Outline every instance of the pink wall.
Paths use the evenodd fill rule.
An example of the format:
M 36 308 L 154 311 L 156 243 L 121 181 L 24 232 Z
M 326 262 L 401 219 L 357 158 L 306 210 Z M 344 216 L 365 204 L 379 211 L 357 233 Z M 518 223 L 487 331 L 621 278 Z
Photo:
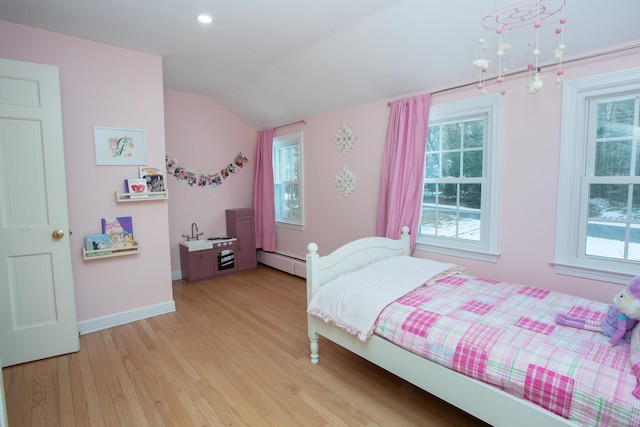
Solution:
M 374 235 L 381 163 L 386 134 L 389 111 L 385 101 L 381 101 L 306 118 L 306 125 L 301 128 L 303 132 L 303 156 L 305 227 L 304 231 L 278 227 L 276 234 L 277 252 L 298 258 L 305 259 L 307 243 L 312 242 L 319 243 L 321 254 L 326 254 L 345 242 L 361 237 Z M 358 181 L 354 192 L 346 198 L 337 188 L 334 181 L 345 163 L 357 175 Z M 357 138 L 353 148 L 345 156 L 339 151 L 333 139 L 344 122 L 353 129 Z M 288 133 L 293 129 L 286 128 L 281 130 L 276 134 Z
M 219 170 L 229 164 L 238 153 L 242 152 L 249 161 L 237 174 L 215 188 L 205 187 L 193 187 L 167 176 L 168 189 L 170 194 L 169 205 L 169 240 L 171 255 L 171 269 L 175 278 L 180 269 L 179 242 L 184 241 L 183 234 L 191 234 L 191 224 L 195 221 L 204 238 L 226 235 L 225 210 L 233 208 L 251 208 L 253 204 L 253 183 L 256 139 L 257 133 L 224 108 L 214 98 L 177 91 L 167 90 L 165 96 L 166 148 L 179 162 L 181 166 L 194 169 L 199 173 Z
M 79 321 L 171 300 L 171 272 L 179 272 L 178 243 L 194 221 L 207 236 L 225 234 L 224 209 L 251 206 L 256 133 L 212 98 L 175 91 L 162 91 L 162 58 L 0 21 L 0 39 L 13 41 L 0 45 L 0 57 L 60 66 L 66 156 L 74 274 Z M 526 94 L 526 75 L 508 78 L 504 102 L 503 159 L 500 244 L 501 256 L 495 264 L 419 252 L 415 255 L 466 265 L 470 273 L 567 292 L 607 302 L 620 286 L 556 274 L 550 262 L 553 258 L 560 137 L 561 92 L 549 73 L 544 90 L 535 96 Z M 304 259 L 308 242 L 317 242 L 323 255 L 349 240 L 374 234 L 380 169 L 389 113 L 386 99 L 306 118 L 306 125 L 278 130 L 278 134 L 304 130 L 305 226 L 303 231 L 281 228 L 277 232 L 277 252 Z M 166 202 L 115 204 L 113 191 L 122 188 L 122 179 L 136 176 L 136 167 L 95 167 L 92 128 L 97 125 L 146 129 L 149 163 L 162 166 L 166 150 L 184 166 L 203 171 L 221 169 L 240 151 L 250 159 L 246 168 L 217 188 L 194 188 L 167 177 L 170 199 Z M 97 232 L 102 216 L 131 215 L 142 250 L 138 256 L 84 262 L 80 255 L 84 235 Z M 567 65 L 565 79 L 570 79 L 638 66 L 640 55 L 632 51 Z M 355 192 L 344 198 L 333 182 L 344 163 L 354 170 L 359 179 Z M 357 138 L 354 149 L 343 157 L 332 140 L 343 122 L 354 128 Z M 434 104 L 480 95 L 473 87 L 434 95 Z
M 504 102 L 500 247 L 501 255 L 496 263 L 483 262 L 416 251 L 415 255 L 459 264 L 468 268 L 470 273 L 562 291 L 607 302 L 621 287 L 617 285 L 556 274 L 550 262 L 554 256 L 554 239 L 560 143 L 561 87 L 554 84 L 553 70 L 548 70 L 544 90 L 534 96 L 527 94 L 527 74 L 507 78 Z M 277 252 L 304 259 L 307 242 L 318 242 L 320 254 L 326 254 L 349 240 L 374 234 L 380 170 L 389 112 L 386 99 L 374 102 L 307 118 L 304 130 L 304 163 L 306 224 L 304 232 L 282 228 L 277 230 Z M 640 53 L 636 50 L 566 65 L 565 80 L 638 66 L 640 62 Z M 332 182 L 344 162 L 348 164 L 360 179 L 355 192 L 345 199 Z M 331 140 L 342 123 L 348 123 L 359 136 L 353 150 L 343 157 Z M 459 99 L 480 96 L 474 86 L 434 95 L 433 104 L 444 103 Z M 495 93 L 499 92 L 497 87 L 490 88 Z
M 164 165 L 165 143 L 163 101 L 162 61 L 160 57 L 0 21 L 0 57 L 59 66 L 60 75 L 67 188 L 71 235 L 72 260 L 76 295 L 78 321 L 83 321 L 173 300 L 170 269 L 167 201 L 140 203 L 115 203 L 115 190 L 124 191 L 124 179 L 138 177 L 138 166 L 96 166 L 93 139 L 93 126 L 120 127 L 146 130 L 147 160 L 152 165 Z M 137 255 L 106 259 L 83 261 L 81 254 L 85 234 L 100 233 L 100 219 L 107 216 L 132 216 L 136 239 L 141 247 L 141 253 Z
M 555 233 L 561 128 L 562 100 L 561 86 L 554 85 L 555 75 L 553 69 L 545 70 L 545 88 L 534 97 L 526 92 L 527 74 L 510 78 L 506 86 L 507 94 L 504 99 L 502 177 L 500 248 L 501 255 L 496 264 L 448 257 L 432 257 L 437 259 L 457 262 L 465 266 L 474 274 L 483 275 L 513 282 L 523 283 L 587 297 L 592 299 L 609 302 L 612 296 L 620 290 L 620 285 L 557 274 L 551 262 L 554 257 Z M 566 80 L 585 77 L 637 66 L 640 61 L 640 52 L 633 50 L 627 52 L 564 65 Z M 437 103 L 468 96 L 477 96 L 475 88 L 454 92 L 435 97 Z M 419 256 L 429 257 L 425 252 Z

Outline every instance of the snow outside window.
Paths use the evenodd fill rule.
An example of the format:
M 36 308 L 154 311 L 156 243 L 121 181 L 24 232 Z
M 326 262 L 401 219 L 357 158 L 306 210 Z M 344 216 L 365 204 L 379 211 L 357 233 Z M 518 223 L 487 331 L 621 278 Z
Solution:
M 303 225 L 303 215 L 302 156 L 302 133 L 296 133 L 274 137 L 273 150 L 275 206 L 275 216 L 277 225 L 287 225 L 296 228 Z
M 420 229 L 417 241 L 417 249 L 495 262 L 498 255 L 498 232 L 501 128 L 501 96 L 489 96 L 476 99 L 431 106 L 427 146 L 425 156 L 425 174 Z
M 555 264 L 556 272 L 624 284 L 640 272 L 640 68 L 564 82 L 560 172 Z

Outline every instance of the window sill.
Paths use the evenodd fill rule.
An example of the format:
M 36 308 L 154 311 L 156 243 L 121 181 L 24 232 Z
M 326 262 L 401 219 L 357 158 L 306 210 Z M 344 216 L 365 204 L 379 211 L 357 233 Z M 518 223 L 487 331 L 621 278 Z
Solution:
M 566 275 L 601 281 L 621 284 L 626 285 L 636 276 L 632 273 L 619 272 L 608 270 L 581 266 L 552 261 L 556 273 Z
M 276 227 L 291 229 L 302 231 L 304 231 L 304 226 L 305 225 L 282 222 L 278 222 L 277 220 L 276 225 Z
M 446 247 L 417 242 L 415 248 L 415 250 L 434 253 L 480 261 L 496 263 L 500 255 L 499 253 L 491 253 L 458 248 Z

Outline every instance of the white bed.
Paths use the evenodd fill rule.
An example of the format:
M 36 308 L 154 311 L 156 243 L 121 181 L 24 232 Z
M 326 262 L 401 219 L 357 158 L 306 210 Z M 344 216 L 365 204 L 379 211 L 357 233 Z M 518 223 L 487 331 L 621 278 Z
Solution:
M 423 358 L 373 334 L 366 342 L 315 316 L 308 314 L 308 333 L 310 340 L 311 362 L 315 364 L 319 363 L 318 337 L 322 336 L 434 395 L 494 426 L 550 427 L 575 426 L 577 425 L 530 402 L 511 395 L 493 386 L 471 378 Z M 348 243 L 325 256 L 319 256 L 317 244 L 309 243 L 306 259 L 307 277 L 307 303 L 311 301 L 313 295 L 325 284 L 341 275 L 358 269 L 373 262 L 394 256 L 410 254 L 409 229 L 404 226 L 402 236 L 399 240 L 375 237 L 368 237 Z M 329 359 L 324 363 L 332 363 Z

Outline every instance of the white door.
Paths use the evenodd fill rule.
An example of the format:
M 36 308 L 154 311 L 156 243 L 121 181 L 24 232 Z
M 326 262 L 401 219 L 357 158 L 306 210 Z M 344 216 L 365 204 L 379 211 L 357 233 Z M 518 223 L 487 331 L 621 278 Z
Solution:
M 79 344 L 71 260 L 64 163 L 58 67 L 0 59 L 0 345 L 1 363 L 6 366 L 77 351 Z
M 0 369 L 0 427 L 8 427 L 7 413 L 6 404 L 4 396 L 4 388 L 2 371 Z M 0 367 L 1 365 L 1 359 L 0 361 Z

